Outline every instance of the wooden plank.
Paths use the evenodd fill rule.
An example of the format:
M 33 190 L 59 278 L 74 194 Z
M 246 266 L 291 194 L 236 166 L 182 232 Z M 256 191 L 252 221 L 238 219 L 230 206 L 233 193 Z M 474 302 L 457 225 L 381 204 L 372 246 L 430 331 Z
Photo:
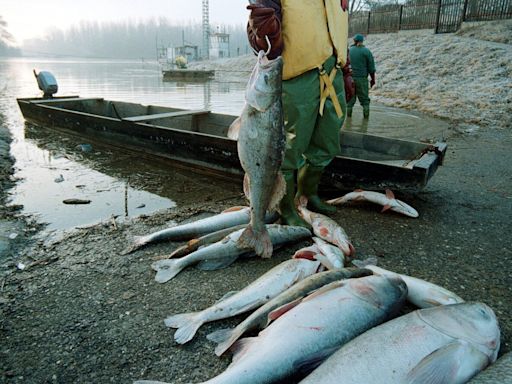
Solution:
M 187 111 L 182 111 L 162 113 L 149 115 L 144 115 L 128 117 L 123 118 L 122 120 L 133 122 L 140 122 L 144 121 L 160 119 L 164 118 L 184 116 L 191 115 L 206 114 L 210 112 L 210 110 L 185 110 Z
M 73 98 L 55 98 L 51 99 L 35 100 L 29 100 L 30 103 L 37 104 L 47 104 L 71 101 L 81 101 L 79 102 L 86 101 L 101 101 L 105 99 L 101 98 L 82 98 L 77 97 Z

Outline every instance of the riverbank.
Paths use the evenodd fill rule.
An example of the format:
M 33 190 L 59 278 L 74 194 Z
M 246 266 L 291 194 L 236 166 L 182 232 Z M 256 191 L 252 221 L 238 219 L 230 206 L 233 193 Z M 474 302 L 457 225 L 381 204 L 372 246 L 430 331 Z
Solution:
M 200 329 L 195 339 L 182 347 L 172 340 L 173 331 L 165 327 L 163 319 L 172 314 L 200 310 L 211 305 L 228 291 L 239 290 L 272 267 L 285 260 L 307 241 L 278 250 L 270 260 L 250 259 L 238 261 L 226 269 L 207 272 L 189 267 L 165 285 L 156 283 L 150 265 L 156 258 L 173 250 L 182 243 L 163 243 L 141 249 L 129 255 L 121 255 L 134 236 L 147 234 L 184 221 L 197 219 L 246 202 L 241 196 L 241 186 L 221 187 L 211 185 L 206 202 L 205 193 L 189 196 L 175 208 L 121 223 L 111 220 L 86 228 L 72 230 L 53 240 L 38 238 L 31 242 L 15 240 L 19 246 L 9 251 L 11 261 L 3 262 L 3 274 L 0 279 L 0 383 L 127 383 L 143 378 L 183 383 L 204 381 L 223 371 L 231 358 L 218 358 L 213 354 L 214 346 L 205 337 L 209 332 L 239 323 L 245 316 L 207 324 Z M 504 115 L 488 114 L 486 104 L 482 104 L 483 121 L 462 120 L 464 113 L 476 113 L 462 103 L 453 103 L 453 120 L 448 116 L 452 128 L 447 133 L 448 152 L 444 163 L 424 190 L 413 193 L 395 192 L 397 196 L 418 210 L 421 217 L 413 219 L 388 212 L 381 214 L 379 206 L 363 204 L 340 208 L 334 217 L 344 228 L 354 243 L 358 258 L 377 257 L 380 266 L 431 281 L 453 291 L 465 299 L 485 302 L 496 312 L 502 332 L 500 355 L 512 349 L 512 239 L 509 232 L 512 207 L 512 138 L 506 126 L 483 123 Z M 374 98 L 397 100 L 412 109 L 412 98 L 401 93 L 379 96 L 380 91 L 413 87 L 407 81 L 424 75 L 406 72 L 406 77 L 388 82 L 383 68 L 379 74 L 382 82 L 374 92 Z M 3 187 L 9 187 L 12 162 L 5 145 L 0 144 Z M 420 92 L 415 105 L 419 109 L 442 100 L 431 95 L 442 85 L 435 83 L 429 92 Z M 381 57 L 380 67 L 399 73 L 391 55 Z M 7 127 L 1 122 L 0 132 L 5 142 L 10 142 Z M 440 62 L 447 62 L 453 51 L 438 52 Z M 410 34 L 408 40 L 420 46 L 424 36 L 420 33 L 417 41 Z M 463 89 L 459 89 L 456 97 L 466 97 Z M 456 82 L 456 76 L 447 76 L 447 81 Z M 27 267 L 21 270 L 15 266 L 20 262 Z M 449 108 L 440 104 L 439 111 Z

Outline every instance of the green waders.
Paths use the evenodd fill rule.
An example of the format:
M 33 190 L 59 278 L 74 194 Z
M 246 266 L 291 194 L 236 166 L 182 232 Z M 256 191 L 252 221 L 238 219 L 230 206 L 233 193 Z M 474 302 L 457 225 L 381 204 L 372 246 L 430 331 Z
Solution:
M 369 85 L 368 77 L 354 77 L 353 79 L 355 84 L 356 94 L 348 101 L 347 106 L 347 116 L 350 117 L 352 116 L 352 109 L 356 102 L 356 97 L 360 103 L 363 108 L 363 114 L 364 118 L 369 119 L 370 108 Z
M 341 117 L 337 115 L 331 98 L 327 97 L 322 115 L 319 114 L 321 94 L 320 89 L 320 73 L 318 69 L 314 69 L 292 79 L 283 81 L 283 104 L 286 135 L 286 147 L 282 169 L 287 185 L 287 192 L 280 205 L 281 214 L 286 224 L 296 224 L 298 220 L 306 224 L 297 213 L 294 200 L 296 193 L 295 173 L 298 172 L 298 192 L 308 197 L 308 208 L 316 212 L 327 213 L 335 212 L 335 208 L 322 202 L 318 196 L 318 184 L 324 169 L 340 151 L 340 130 L 343 124 L 346 108 L 343 75 L 341 69 L 337 69 L 336 75 L 332 82 L 343 113 Z M 335 66 L 335 58 L 331 57 L 322 66 L 329 75 Z

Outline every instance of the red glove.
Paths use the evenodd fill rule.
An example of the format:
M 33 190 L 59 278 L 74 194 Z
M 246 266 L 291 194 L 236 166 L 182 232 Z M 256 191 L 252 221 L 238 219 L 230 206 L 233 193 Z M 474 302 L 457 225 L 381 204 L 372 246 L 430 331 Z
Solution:
M 249 18 L 247 29 L 247 31 L 249 42 L 254 49 L 267 51 L 268 45 L 265 36 L 267 36 L 271 45 L 271 50 L 268 56 L 270 60 L 280 55 L 282 51 L 283 45 L 281 34 L 281 23 L 273 8 L 264 6 L 259 4 L 254 4 L 247 7 L 251 12 Z
M 347 11 L 348 7 L 348 0 L 341 0 L 341 7 L 343 11 Z
M 372 88 L 376 83 L 375 77 L 375 73 L 371 73 L 370 76 L 371 80 L 370 81 L 370 87 Z

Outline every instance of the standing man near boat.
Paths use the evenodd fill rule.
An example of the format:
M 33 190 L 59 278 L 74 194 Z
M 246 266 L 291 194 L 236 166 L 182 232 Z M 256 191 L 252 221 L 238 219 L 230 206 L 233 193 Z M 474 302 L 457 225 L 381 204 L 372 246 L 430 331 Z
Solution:
M 375 74 L 376 70 L 372 52 L 363 44 L 364 40 L 364 36 L 360 34 L 356 34 L 353 38 L 354 43 L 349 50 L 349 56 L 353 71 L 353 75 L 356 91 L 355 95 L 347 102 L 347 116 L 352 117 L 352 110 L 357 98 L 363 108 L 363 118 L 368 120 L 370 112 L 370 104 L 369 91 L 368 76 L 370 76 L 370 87 L 375 86 Z
M 250 13 L 247 31 L 250 44 L 256 50 L 268 50 L 268 45 L 265 36 L 270 39 L 271 49 L 268 58 L 273 59 L 280 55 L 283 57 L 283 91 L 282 96 L 286 135 L 286 146 L 284 159 L 281 169 L 286 181 L 286 193 L 280 204 L 281 217 L 285 224 L 294 225 L 309 226 L 298 214 L 294 197 L 303 195 L 308 198 L 308 208 L 314 211 L 326 214 L 334 213 L 337 209 L 322 202 L 318 195 L 318 186 L 324 169 L 340 151 L 340 130 L 343 124 L 346 111 L 346 100 L 345 93 L 347 89 L 347 99 L 352 98 L 351 73 L 347 52 L 348 40 L 348 0 L 310 0 L 306 1 L 286 0 L 259 0 L 248 6 Z

